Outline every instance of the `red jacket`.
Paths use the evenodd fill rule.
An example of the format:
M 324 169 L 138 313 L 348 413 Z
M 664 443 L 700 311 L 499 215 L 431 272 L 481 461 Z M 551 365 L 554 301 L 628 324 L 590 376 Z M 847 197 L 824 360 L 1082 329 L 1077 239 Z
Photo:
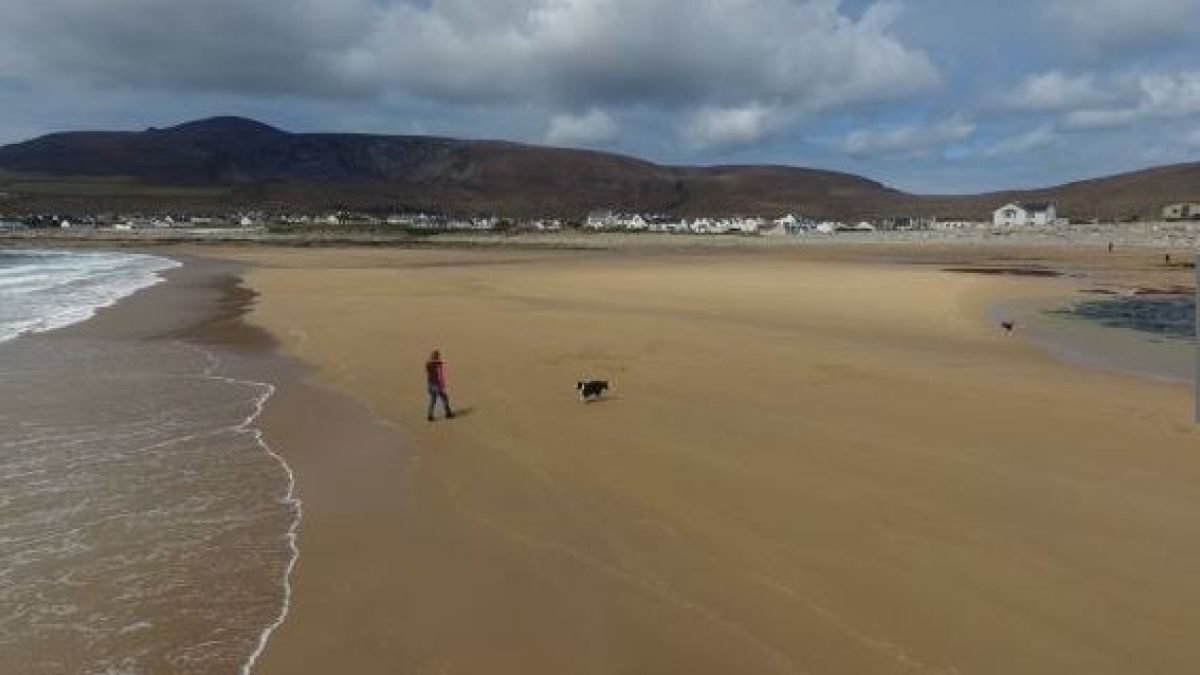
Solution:
M 425 366 L 426 370 L 428 384 L 438 386 L 436 387 L 445 389 L 445 380 L 443 364 L 440 360 L 432 360 L 426 362 Z

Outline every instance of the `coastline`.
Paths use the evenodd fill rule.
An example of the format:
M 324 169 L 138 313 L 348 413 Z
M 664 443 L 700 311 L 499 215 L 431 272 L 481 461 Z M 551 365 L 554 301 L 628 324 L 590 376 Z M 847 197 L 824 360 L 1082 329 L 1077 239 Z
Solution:
M 1172 510 L 1156 512 L 1176 524 L 1174 509 L 1192 499 L 1171 479 L 1135 463 L 1123 444 L 1140 435 L 1183 480 L 1200 469 L 1180 448 L 1193 437 L 1182 388 L 1065 364 L 1038 346 L 994 334 L 988 309 L 1018 298 L 1060 298 L 1099 257 L 1020 249 L 1010 256 L 955 247 L 905 257 L 907 250 L 823 250 L 799 257 L 736 252 L 460 251 L 181 248 L 150 251 L 192 261 L 159 283 L 62 332 L 196 341 L 228 354 L 232 376 L 272 383 L 273 391 L 252 421 L 292 478 L 288 494 L 302 499 L 279 619 L 266 627 L 243 673 L 406 672 L 611 672 L 615 669 L 769 672 L 1056 672 L 1086 665 L 1094 672 L 1133 672 L 1098 641 L 1062 632 L 1069 613 L 1038 605 L 1036 594 L 1056 595 L 1071 608 L 1103 609 L 1074 591 L 1046 584 L 1045 573 L 1096 572 L 1097 561 L 1049 544 L 1064 523 L 1101 537 L 1098 527 L 1150 526 L 1152 540 L 1182 554 L 1198 543 L 1183 535 L 1166 545 L 1162 525 L 1149 525 L 1145 485 L 1156 484 Z M 452 423 L 424 424 L 422 393 L 407 370 L 432 335 L 450 345 L 452 390 L 467 414 Z M 932 387 L 960 414 L 975 414 L 955 400 L 1036 398 L 984 416 L 922 429 L 926 408 L 879 395 L 890 388 L 921 396 Z M 1021 435 L 1002 420 L 1052 420 L 1036 405 L 1070 400 L 1096 412 L 1071 411 L 1046 459 L 1020 449 Z M 1078 512 L 1065 520 L 1048 487 L 1129 499 L 1139 516 Z M 616 390 L 608 403 L 581 407 L 559 390 L 581 367 L 615 373 Z M 1000 618 L 995 600 L 964 581 L 986 571 L 1007 581 L 993 589 L 1020 599 L 1012 615 L 1050 633 L 1039 638 Z M 948 274 L 949 265 L 1011 266 L 1059 265 L 1069 276 L 1058 280 Z M 913 287 L 932 307 L 901 302 L 870 317 L 864 310 L 895 283 Z M 790 422 L 796 413 L 728 378 L 729 367 L 753 374 L 768 395 L 797 397 L 802 427 Z M 758 357 L 730 356 L 710 330 L 736 346 L 750 337 L 777 360 L 778 373 L 762 370 Z M 855 400 L 898 436 L 884 449 L 846 405 Z M 990 638 L 961 632 L 932 609 L 991 624 Z M 1154 279 L 1140 258 L 1103 275 L 1106 280 Z M 1184 610 L 1123 597 L 1140 621 Z M 825 299 L 798 269 L 843 283 L 836 298 Z M 686 334 L 705 374 L 661 332 Z M 649 380 L 626 340 L 649 350 L 658 373 Z M 995 651 L 1020 635 L 1033 653 L 1025 659 Z M 1139 625 L 1126 648 L 1163 647 Z M 1013 564 L 1037 560 L 1029 584 L 1015 584 Z M 976 440 L 972 424 L 1016 444 L 1007 448 Z M 812 316 L 762 313 L 798 301 Z M 972 546 L 1000 557 L 999 563 L 962 557 Z M 1163 654 L 1156 663 L 1190 667 L 1187 654 Z M 1147 569 L 1123 551 L 1121 575 Z M 1134 475 L 1128 495 L 1108 471 Z M 1099 447 L 1095 458 L 1071 444 L 1083 438 Z M 1101 428 L 1073 437 L 1069 430 L 1085 420 Z M 1200 582 L 1172 564 L 1182 587 Z M 784 335 L 806 347 L 780 351 Z M 1117 392 L 1132 399 L 1117 405 L 1103 395 Z M 946 560 L 910 548 L 917 540 Z M 1049 479 L 1014 462 L 1034 462 Z M 794 296 L 773 289 L 780 278 Z M 850 589 L 868 581 L 868 596 Z
M 280 448 L 292 458 L 291 439 L 317 434 L 340 451 L 294 458 L 306 512 L 293 613 L 267 645 L 258 673 L 320 673 L 332 667 L 409 672 L 610 672 L 614 669 L 771 672 L 1063 672 L 1140 672 L 1116 652 L 1128 649 L 1165 668 L 1195 665 L 1162 638 L 1172 632 L 1155 617 L 1187 615 L 1171 594 L 1138 592 L 1112 578 L 1168 576 L 1187 588 L 1200 582 L 1180 564 L 1197 544 L 1175 515 L 1196 499 L 1182 481 L 1199 470 L 1187 451 L 1193 433 L 1184 389 L 1064 364 L 1034 345 L 998 336 L 985 319 L 991 302 L 1057 292 L 1040 280 L 945 274 L 940 268 L 962 257 L 983 265 L 1008 264 L 961 249 L 894 266 L 875 251 L 840 261 L 735 254 L 634 256 L 487 252 L 239 250 L 217 254 L 258 263 L 246 280 L 260 295 L 248 321 L 273 333 L 287 354 L 307 362 L 318 387 L 353 397 L 390 429 L 365 451 L 356 432 L 280 413 Z M 406 368 L 434 339 L 450 355 L 452 390 L 470 414 L 449 424 L 420 421 L 421 393 Z M 609 374 L 617 384 L 610 402 L 582 407 L 559 388 L 581 372 Z M 863 313 L 873 297 L 897 284 L 922 297 Z M 831 299 L 809 284 L 820 278 L 841 287 Z M 1165 547 L 1179 555 L 1149 560 L 1135 552 Z M 1153 448 L 1155 466 L 1143 465 L 1134 449 Z M 763 314 L 799 301 L 805 312 Z M 935 392 L 940 410 L 933 424 L 926 397 Z M 756 355 L 720 347 L 753 343 Z M 1098 636 L 1122 633 L 1117 650 Z M 739 382 L 737 373 L 752 374 L 754 389 Z M 857 408 L 875 419 L 864 429 Z M 1126 609 L 1114 616 L 1105 597 Z M 960 630 L 984 622 L 984 633 Z
M 170 251 L 170 257 L 184 262 L 184 266 L 167 273 L 168 279 L 99 312 L 92 319 L 63 330 L 109 338 L 182 340 L 211 354 L 220 370 L 211 377 L 263 384 L 267 389 L 253 416 L 243 421 L 243 426 L 253 428 L 262 450 L 279 462 L 289 481 L 283 498 L 295 505 L 296 515 L 284 537 L 291 554 L 281 582 L 283 590 L 278 613 L 258 634 L 255 648 L 239 671 L 244 675 L 261 672 L 263 657 L 283 623 L 298 621 L 293 615 L 296 573 L 306 565 L 303 540 L 308 522 L 304 509 L 303 478 L 298 478 L 292 464 L 301 459 L 311 473 L 312 464 L 349 439 L 356 451 L 371 452 L 396 446 L 393 432 L 381 428 L 357 402 L 307 382 L 309 367 L 280 353 L 276 337 L 245 321 L 245 314 L 251 310 L 258 294 L 245 286 L 246 265 Z M 310 519 L 320 523 L 321 514 Z
M 304 367 L 277 353 L 275 338 L 241 320 L 254 300 L 254 293 L 241 284 L 245 265 L 189 256 L 185 252 L 155 250 L 150 253 L 182 264 L 157 275 L 163 280 L 96 309 L 92 317 L 52 330 L 20 336 L 18 346 L 45 344 L 74 349 L 86 345 L 109 345 L 134 355 L 144 348 L 158 354 L 171 345 L 185 345 L 203 356 L 197 377 L 232 387 L 258 389 L 257 400 L 247 417 L 229 431 L 234 435 L 250 435 L 255 446 L 279 465 L 287 483 L 280 493 L 280 501 L 295 510 L 286 531 L 277 532 L 278 542 L 288 550 L 286 566 L 282 570 L 277 612 L 252 635 L 244 635 L 254 646 L 239 668 L 228 673 L 251 674 L 275 630 L 287 619 L 292 597 L 292 578 L 301 554 L 296 541 L 302 524 L 302 513 L 293 470 L 274 436 L 295 417 L 290 406 L 317 398 L 321 403 L 318 420 L 339 430 L 372 424 L 355 406 L 341 404 L 328 394 L 315 392 L 303 382 Z M 287 454 L 305 453 L 312 441 L 302 437 L 288 437 Z M 265 532 L 266 539 L 256 544 L 270 550 L 272 534 Z M 152 623 L 173 623 L 170 615 L 156 618 Z M 87 652 L 81 652 L 72 658 L 90 658 Z M 264 586 L 251 594 L 273 591 Z
M 396 447 L 395 433 L 379 426 L 359 403 L 308 382 L 309 367 L 280 353 L 276 337 L 245 321 L 245 314 L 252 309 L 258 294 L 245 286 L 246 265 L 172 252 L 171 256 L 186 262 L 171 279 L 135 296 L 79 326 L 80 331 L 110 335 L 110 327 L 138 324 L 137 339 L 161 338 L 186 341 L 214 354 L 220 361 L 220 373 L 212 377 L 263 383 L 268 389 L 256 411 L 243 425 L 253 427 L 263 450 L 277 460 L 287 475 L 288 483 L 284 499 L 295 504 L 296 516 L 284 536 L 291 553 L 283 578 L 283 595 L 277 616 L 257 635 L 256 647 L 240 670 L 243 675 L 261 672 L 263 659 L 282 624 L 304 620 L 293 617 L 297 571 L 313 564 L 305 560 L 304 539 L 309 520 L 319 524 L 323 514 L 307 516 L 304 509 L 305 478 L 298 478 L 291 463 L 303 461 L 311 478 L 314 464 L 327 457 L 331 449 L 349 444 L 358 452 L 375 452 Z
M 153 255 L 166 256 L 181 266 L 159 273 L 163 280 L 98 309 L 92 318 L 52 331 L 55 338 L 129 342 L 178 342 L 200 351 L 208 363 L 201 376 L 210 380 L 260 389 L 254 409 L 236 428 L 252 435 L 256 446 L 278 463 L 288 482 L 279 498 L 296 513 L 286 532 L 279 533 L 290 553 L 281 579 L 282 595 L 276 616 L 254 638 L 255 646 L 238 672 L 249 675 L 272 634 L 286 618 L 291 596 L 291 575 L 300 554 L 296 540 L 302 517 L 302 506 L 295 489 L 295 476 L 285 457 L 272 447 L 263 430 L 265 411 L 281 387 L 290 387 L 298 377 L 295 366 L 276 354 L 274 339 L 240 320 L 253 301 L 254 294 L 242 285 L 243 266 L 171 252 L 153 251 Z
M 306 499 L 320 500 L 322 491 L 312 480 L 337 471 L 326 462 L 356 456 L 388 455 L 406 442 L 391 429 L 383 427 L 359 402 L 311 382 L 311 367 L 281 353 L 275 336 L 245 321 L 246 313 L 252 310 L 258 294 L 245 286 L 246 266 L 240 263 L 230 264 L 218 258 L 196 257 L 186 253 L 182 257 L 217 283 L 196 289 L 197 293 L 209 289 L 218 293 L 203 300 L 219 310 L 203 316 L 194 311 L 195 300 L 178 284 L 163 292 L 164 305 L 152 309 L 145 304 L 126 308 L 142 317 L 149 313 L 161 319 L 168 305 L 181 312 L 170 324 L 150 329 L 150 333 L 187 341 L 221 351 L 225 370 L 232 377 L 267 382 L 270 389 L 255 417 L 246 422 L 255 425 L 265 451 L 278 460 L 288 476 L 287 498 L 297 503 L 296 517 L 285 536 L 292 553 L 283 581 L 284 593 L 278 616 L 262 629 L 255 649 L 239 672 L 244 674 L 270 672 L 270 651 L 281 641 L 277 634 L 284 624 L 304 626 L 311 616 L 323 632 L 327 619 L 320 607 L 308 607 L 311 593 L 296 597 L 296 579 L 315 567 L 318 578 L 325 582 L 329 578 L 322 573 L 320 539 L 311 542 L 311 527 L 328 528 L 328 511 L 306 512 Z M 354 545 L 339 546 L 323 552 L 340 561 Z M 104 317 L 120 325 L 127 323 L 123 317 Z M 295 463 L 305 468 L 298 476 Z M 345 495 L 337 495 L 338 502 L 345 502 Z M 407 467 L 402 464 L 395 468 L 403 472 Z M 296 616 L 297 604 L 303 615 Z M 357 486 L 346 485 L 347 492 Z

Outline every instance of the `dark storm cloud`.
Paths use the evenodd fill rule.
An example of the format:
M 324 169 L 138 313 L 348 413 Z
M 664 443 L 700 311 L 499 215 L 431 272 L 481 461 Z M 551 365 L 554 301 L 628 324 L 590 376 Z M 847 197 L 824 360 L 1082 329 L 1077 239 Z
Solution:
M 120 86 L 244 93 L 295 93 L 324 96 L 362 91 L 359 85 L 337 75 L 337 59 L 368 29 L 369 5 L 315 0 L 188 0 L 4 0 L 0 5 L 6 20 L 0 24 L 0 68 L 30 77 L 73 78 Z
M 899 98 L 936 85 L 939 75 L 925 54 L 904 45 L 888 32 L 899 5 L 887 1 L 871 6 L 857 18 L 846 15 L 837 1 L 745 0 L 438 0 L 425 4 L 322 0 L 211 0 L 204 2 L 177 0 L 21 0 L 22 6 L 0 30 L 7 47 L 3 63 L 26 73 L 82 78 L 123 86 L 323 97 L 342 95 L 402 93 L 448 103 L 531 103 L 578 114 L 591 109 L 644 105 L 694 114 L 687 136 L 695 143 L 720 142 L 729 137 L 753 141 L 807 113 L 855 103 Z

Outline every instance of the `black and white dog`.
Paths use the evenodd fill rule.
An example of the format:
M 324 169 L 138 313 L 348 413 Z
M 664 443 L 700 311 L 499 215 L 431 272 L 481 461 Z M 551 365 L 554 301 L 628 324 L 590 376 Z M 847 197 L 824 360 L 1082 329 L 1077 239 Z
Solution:
M 608 381 L 602 380 L 582 380 L 577 382 L 576 388 L 582 400 L 587 401 L 594 398 L 600 398 L 604 391 L 610 387 Z

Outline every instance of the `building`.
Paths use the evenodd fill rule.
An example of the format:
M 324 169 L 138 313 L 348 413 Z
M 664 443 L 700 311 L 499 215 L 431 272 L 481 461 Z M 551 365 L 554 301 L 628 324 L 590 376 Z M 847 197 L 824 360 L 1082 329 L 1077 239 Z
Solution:
M 1055 222 L 1057 218 L 1056 210 L 1054 204 L 1043 202 L 1028 202 L 1024 203 L 1008 203 L 993 212 L 993 225 L 1000 226 L 1048 225 Z
M 1168 221 L 1189 220 L 1200 220 L 1200 203 L 1178 203 L 1171 204 L 1163 208 L 1162 213 L 1163 219 Z
M 878 229 L 892 231 L 923 230 L 933 229 L 935 219 L 931 217 L 917 216 L 891 216 L 883 218 L 877 222 Z
M 610 210 L 596 210 L 588 214 L 584 224 L 585 228 L 598 230 L 614 228 L 618 226 L 618 217 Z

